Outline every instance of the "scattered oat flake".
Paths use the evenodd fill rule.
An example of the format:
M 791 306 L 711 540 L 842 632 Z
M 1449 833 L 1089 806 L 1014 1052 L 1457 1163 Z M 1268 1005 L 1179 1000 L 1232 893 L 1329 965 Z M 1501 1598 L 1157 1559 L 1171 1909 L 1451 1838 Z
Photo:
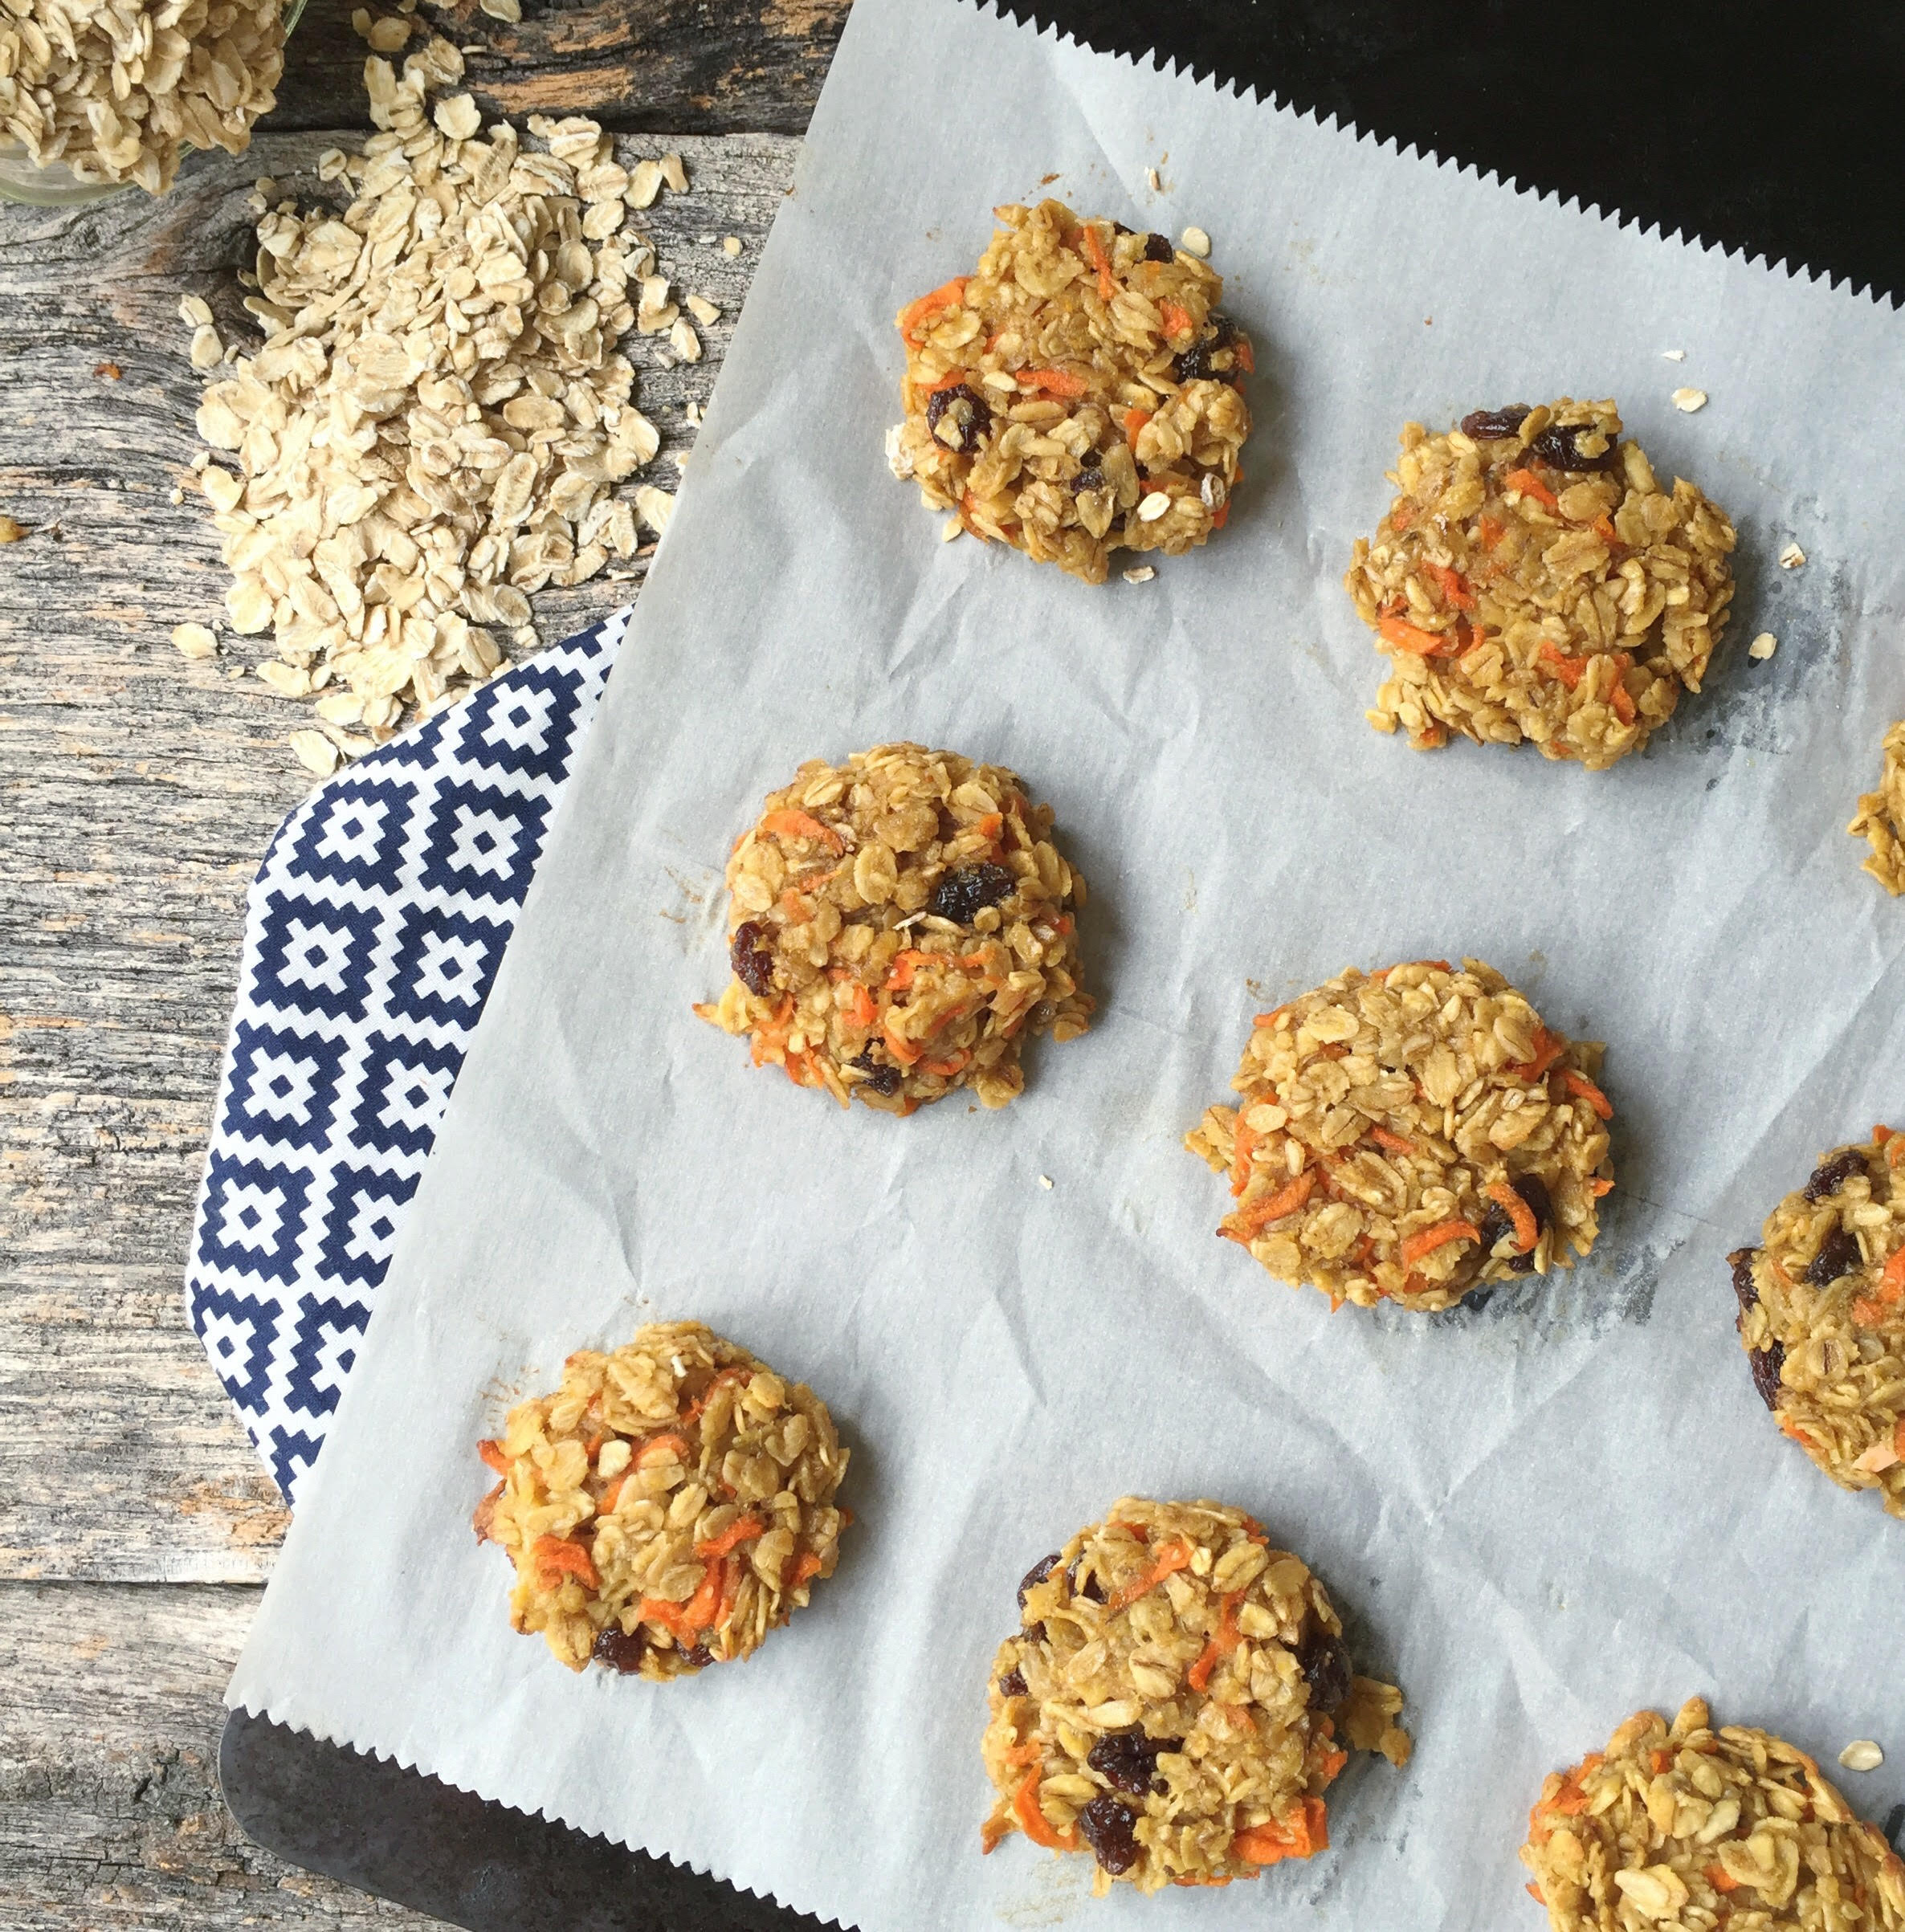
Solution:
M 635 508 L 642 520 L 659 536 L 665 533 L 674 510 L 675 499 L 672 494 L 652 485 L 642 485 L 634 493 Z
M 961 536 L 964 528 L 962 520 L 957 515 L 948 518 L 942 527 L 940 538 L 941 542 L 951 542 Z
M 659 164 L 663 177 L 670 190 L 677 194 L 687 192 L 688 185 L 683 165 L 679 154 L 672 152 L 663 155 Z
M 1045 1189 L 1050 1190 L 1053 1188 L 1054 1184 L 1051 1178 L 1042 1173 L 1038 1178 L 1039 1185 Z
M 670 328 L 668 339 L 671 348 L 681 361 L 691 363 L 698 361 L 701 356 L 701 344 L 692 325 L 687 317 L 678 315 Z
M 410 21 L 401 17 L 390 16 L 378 18 L 372 22 L 366 37 L 373 50 L 377 53 L 386 54 L 399 51 L 409 43 L 411 29 Z
M 1807 560 L 1806 554 L 1796 541 L 1789 541 L 1780 552 L 1777 560 L 1781 568 L 1789 570 L 1798 569 L 1805 565 Z
M 702 296 L 691 295 L 687 298 L 686 306 L 696 320 L 705 327 L 711 325 L 720 318 L 721 312 L 716 304 Z
M 630 206 L 638 210 L 647 209 L 653 203 L 659 192 L 663 181 L 663 173 L 659 164 L 651 160 L 638 161 L 630 173 L 630 180 L 626 198 Z
M 1207 232 L 1197 226 L 1193 226 L 1185 229 L 1181 238 L 1181 245 L 1185 251 L 1199 259 L 1207 258 L 1210 252 L 1211 242 Z
M 1162 192 L 1162 184 L 1157 169 L 1154 166 L 1148 167 L 1146 173 L 1147 183 L 1151 191 L 1155 194 Z
M 201 660 L 214 657 L 218 649 L 214 632 L 204 625 L 194 622 L 183 622 L 174 627 L 171 634 L 171 641 L 184 656 L 190 659 Z
M 1856 1739 L 1849 1743 L 1839 1754 L 1838 1763 L 1846 1768 L 1857 1772 L 1867 1772 L 1878 1768 L 1884 1763 L 1884 1753 L 1875 1740 Z
M 1682 349 L 1670 349 L 1662 353 L 1663 358 L 1677 363 L 1683 361 L 1686 358 L 1686 352 Z
M 1708 401 L 1707 393 L 1703 390 L 1689 387 L 1683 387 L 1673 392 L 1671 399 L 1676 409 L 1683 413 L 1695 413 L 1705 406 Z
M 10 544 L 22 540 L 27 534 L 27 528 L 9 516 L 0 515 L 0 544 Z
M 1148 582 L 1155 578 L 1156 573 L 1153 566 L 1144 565 L 1128 569 L 1122 573 L 1124 581 L 1134 584 Z
M 1777 638 L 1771 632 L 1762 632 L 1754 638 L 1748 647 L 1748 656 L 1754 660 L 1763 661 L 1770 658 L 1777 649 Z
M 724 238 L 721 243 L 723 251 L 731 257 L 737 257 L 741 252 L 742 244 L 739 237 L 732 234 Z
M 337 748 L 323 731 L 306 729 L 292 732 L 288 741 L 297 759 L 307 769 L 319 776 L 327 776 L 336 769 L 340 759 Z
M 1171 500 L 1168 492 L 1155 491 L 1147 495 L 1137 506 L 1137 516 L 1141 522 L 1154 522 L 1169 512 Z
M 485 15 L 504 22 L 512 24 L 520 23 L 522 16 L 520 0 L 479 0 L 479 9 Z

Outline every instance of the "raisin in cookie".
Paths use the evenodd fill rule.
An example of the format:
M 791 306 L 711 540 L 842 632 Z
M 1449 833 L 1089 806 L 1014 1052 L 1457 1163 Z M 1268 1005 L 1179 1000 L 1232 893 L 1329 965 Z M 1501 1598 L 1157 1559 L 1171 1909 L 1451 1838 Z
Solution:
M 1621 1725 L 1602 1751 L 1546 1779 L 1520 1857 L 1535 1876 L 1530 1891 L 1545 1906 L 1552 1932 L 1609 1932 L 1613 1928 L 1732 1926 L 1754 1932 L 1897 1932 L 1905 1926 L 1905 1869 L 1876 1828 L 1860 1820 L 1807 1754 L 1760 1729 L 1711 1726 L 1707 1705 L 1698 1698 L 1684 1704 L 1670 1727 L 1657 1713 L 1642 1710 Z
M 832 1501 L 849 1461 L 826 1408 L 804 1384 L 790 1384 L 744 1351 L 696 1323 L 648 1325 L 612 1354 L 583 1351 L 568 1358 L 559 1391 L 521 1403 L 510 1411 L 504 1437 L 479 1444 L 481 1457 L 502 1478 L 476 1510 L 478 1537 L 501 1544 L 516 1567 L 510 1619 L 517 1632 L 540 1633 L 561 1662 L 578 1671 L 592 1658 L 614 1670 L 663 1681 L 746 1656 L 808 1600 L 812 1581 L 833 1574 L 844 1516 Z
M 1858 813 L 1846 829 L 1852 836 L 1865 838 L 1872 851 L 1862 866 L 1893 896 L 1905 892 L 1905 721 L 1891 725 L 1882 742 L 1883 763 L 1879 790 L 1859 797 Z
M 1356 969 L 1258 1019 L 1233 1084 L 1238 1106 L 1210 1107 L 1185 1144 L 1230 1180 L 1238 1204 L 1218 1227 L 1280 1280 L 1367 1306 L 1387 1299 L 1422 1311 L 1446 1308 L 1478 1285 L 1563 1266 L 1589 1252 L 1597 1235 L 1597 1200 L 1613 1188 L 1605 1124 L 1613 1110 L 1595 1080 L 1604 1049 L 1550 1032 L 1524 997 L 1490 967 L 1469 960 L 1457 971 L 1442 960 L 1415 962 L 1367 975 Z
M 1026 1034 L 1050 1031 L 1061 1042 L 1086 1032 L 1094 1001 L 1083 992 L 1075 913 L 1086 902 L 1086 884 L 1050 842 L 1051 809 L 1030 804 L 1014 772 L 909 743 L 856 753 L 839 768 L 810 760 L 788 787 L 774 793 L 728 861 L 731 981 L 718 1002 L 694 1010 L 728 1033 L 751 1037 L 755 1064 L 778 1064 L 795 1082 L 899 1115 L 966 1087 L 986 1107 L 1002 1107 L 1023 1089 L 1021 1050 Z
M 1353 1676 L 1338 1618 L 1322 1585 L 1297 1557 L 1274 1548 L 1251 1517 L 1213 1502 L 1164 1503 L 1128 1498 L 1028 1573 L 1018 1589 L 1022 1627 L 995 1657 L 981 1753 L 997 1797 L 981 1840 L 988 1853 L 1014 1831 L 1047 1848 L 1091 1853 L 1097 1892 L 1122 1879 L 1144 1891 L 1256 1877 L 1265 1866 L 1328 1848 L 1325 1791 L 1346 1761 L 1345 1744 L 1406 1763 L 1411 1742 L 1394 1722 L 1403 1700 L 1394 1687 Z
M 1059 202 L 994 210 L 1001 225 L 973 275 L 958 276 L 902 309 L 897 320 L 906 348 L 903 422 L 888 434 L 888 459 L 897 476 L 918 481 L 928 507 L 956 511 L 961 528 L 983 539 L 1000 540 L 1094 584 L 1105 581 L 1114 549 L 1181 554 L 1223 526 L 1250 420 L 1237 385 L 1253 366 L 1250 344 L 1218 309 L 1223 281 L 1203 260 L 1103 218 L 1082 221 Z
M 1786 1196 L 1765 1219 L 1760 1247 L 1739 1249 L 1728 1257 L 1740 1310 L 1736 1323 L 1756 1388 L 1779 1425 L 1840 1487 L 1878 1491 L 1888 1513 L 1905 1517 L 1905 1183 L 1900 1177 L 1905 1139 L 1880 1125 L 1869 1143 L 1842 1147 L 1825 1156 L 1803 1188 Z
M 1393 479 L 1401 491 L 1371 540 L 1358 539 L 1344 584 L 1394 666 L 1369 718 L 1385 732 L 1401 723 L 1416 749 L 1442 746 L 1451 730 L 1481 743 L 1535 744 L 1544 756 L 1601 770 L 1641 745 L 1674 711 L 1683 689 L 1697 693 L 1734 591 L 1730 561 L 1736 533 L 1723 512 L 1684 479 L 1663 491 L 1639 446 L 1618 441 L 1621 424 L 1613 404 L 1560 399 L 1550 406 L 1475 411 L 1446 435 L 1407 424 Z

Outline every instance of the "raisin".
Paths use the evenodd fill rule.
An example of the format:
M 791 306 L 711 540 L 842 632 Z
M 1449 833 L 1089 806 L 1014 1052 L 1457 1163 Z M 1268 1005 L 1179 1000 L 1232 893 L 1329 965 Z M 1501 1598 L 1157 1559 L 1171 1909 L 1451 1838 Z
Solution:
M 1819 1166 L 1810 1176 L 1803 1190 L 1804 1199 L 1814 1203 L 1839 1189 L 1845 1180 L 1854 1174 L 1868 1174 L 1862 1152 L 1858 1148 L 1849 1148 Z
M 1181 1751 L 1182 1738 L 1152 1738 L 1140 1726 L 1103 1736 L 1091 1749 L 1087 1761 L 1090 1767 L 1101 1775 L 1117 1790 L 1140 1795 L 1148 1791 L 1163 1791 L 1166 1783 L 1156 1771 L 1156 1759 L 1161 1753 Z
M 1510 1184 L 1529 1209 L 1536 1223 L 1537 1238 L 1552 1220 L 1552 1201 L 1544 1184 L 1536 1176 L 1531 1174 L 1510 1177 Z M 1492 1200 L 1478 1229 L 1483 1255 L 1491 1255 L 1496 1243 L 1513 1232 L 1513 1220 L 1500 1204 Z M 1526 1274 L 1534 1270 L 1532 1249 L 1515 1253 L 1507 1260 L 1512 1272 Z
M 1759 1298 L 1752 1274 L 1752 1262 L 1760 1250 L 1744 1247 L 1732 1252 L 1727 1258 L 1731 1268 L 1733 1288 L 1743 1312 L 1756 1305 Z
M 1018 1603 L 1022 1616 L 1029 1592 L 1046 1580 L 1061 1560 L 1061 1552 L 1054 1552 L 1039 1561 L 1023 1578 L 1018 1588 Z
M 1463 434 L 1477 441 L 1494 440 L 1517 436 L 1523 422 L 1531 411 L 1532 405 L 1515 404 L 1494 410 L 1478 410 L 1462 418 L 1459 426 Z
M 1842 1225 L 1838 1225 L 1828 1235 L 1805 1272 L 1805 1278 L 1810 1285 L 1823 1288 L 1862 1265 L 1862 1257 L 1857 1238 Z
M 1082 1596 L 1091 1602 L 1103 1604 L 1106 1600 L 1104 1588 L 1095 1572 L 1086 1572 L 1081 1584 L 1079 1578 L 1084 1559 L 1081 1558 L 1072 1565 L 1067 1576 L 1073 1595 Z
M 631 1633 L 625 1632 L 613 1624 L 599 1632 L 592 1649 L 593 1659 L 623 1674 L 636 1673 L 648 1645 L 639 1630 Z
M 932 894 L 928 908 L 934 915 L 961 925 L 969 925 L 978 911 L 1003 899 L 1013 892 L 1017 883 L 1013 874 L 1004 866 L 990 862 L 956 868 L 940 878 Z
M 1173 362 L 1173 379 L 1181 383 L 1202 379 L 1220 379 L 1231 374 L 1233 371 L 1218 371 L 1213 361 L 1217 353 L 1229 348 L 1236 341 L 1238 332 L 1234 323 L 1226 316 L 1214 314 L 1209 319 L 1214 326 L 1211 335 L 1178 355 Z
M 928 427 L 936 441 L 961 454 L 971 454 L 986 435 L 992 422 L 992 410 L 973 389 L 962 385 L 935 390 L 928 399 L 926 418 Z M 942 422 L 949 413 L 958 434 L 957 443 L 949 444 L 939 434 Z
M 1749 1351 L 1749 1360 L 1755 1385 L 1768 1410 L 1777 1409 L 1785 1353 L 1784 1343 L 1776 1339 L 1763 1349 Z
M 1010 1697 L 1025 1696 L 1027 1693 L 1027 1686 L 1021 1669 L 1015 1665 L 1011 1670 L 997 1681 L 997 1687 L 1002 1694 Z
M 1105 1793 L 1091 1800 L 1079 1815 L 1079 1824 L 1101 1869 L 1115 1876 L 1126 1871 L 1137 1861 L 1140 1853 L 1135 1834 L 1136 1810 L 1123 1800 Z
M 697 1669 L 707 1668 L 716 1661 L 710 1650 L 704 1644 L 697 1643 L 683 1653 L 684 1661 Z
M 1352 1672 L 1347 1649 L 1340 1636 L 1330 1632 L 1320 1622 L 1307 1622 L 1299 1641 L 1295 1655 L 1310 1690 L 1309 1710 L 1318 1715 L 1332 1715 L 1348 1698 Z
M 761 948 L 761 942 L 767 936 L 765 928 L 756 921 L 745 921 L 736 929 L 731 942 L 731 962 L 736 975 L 751 992 L 765 997 L 772 992 L 773 954 Z
M 1172 243 L 1163 234 L 1153 231 L 1147 234 L 1145 239 L 1144 259 L 1168 263 L 1174 259 L 1175 251 Z
M 1486 1286 L 1471 1290 L 1462 1298 L 1461 1306 L 1471 1313 L 1479 1314 L 1493 1298 L 1495 1290 L 1492 1286 Z
M 898 1091 L 903 1079 L 902 1070 L 895 1066 L 875 1061 L 870 1044 L 849 1064 L 867 1073 L 869 1077 L 865 1084 L 883 1097 L 891 1097 Z
M 1079 475 L 1072 479 L 1071 487 L 1075 494 L 1088 490 L 1099 490 L 1106 487 L 1106 480 L 1103 467 L 1103 458 L 1101 452 L 1094 448 L 1080 459 L 1081 467 Z
M 1606 449 L 1597 456 L 1584 455 L 1577 446 L 1577 438 L 1589 430 L 1589 426 L 1550 426 L 1532 440 L 1528 453 L 1539 460 L 1562 471 L 1580 472 L 1605 469 L 1614 460 L 1617 446 L 1612 440 Z

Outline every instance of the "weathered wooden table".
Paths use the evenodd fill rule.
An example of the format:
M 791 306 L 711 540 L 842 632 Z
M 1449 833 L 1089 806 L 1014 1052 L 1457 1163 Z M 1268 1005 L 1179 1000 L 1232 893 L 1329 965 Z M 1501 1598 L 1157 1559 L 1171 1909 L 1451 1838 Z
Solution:
M 61 214 L 0 205 L 0 510 L 31 532 L 0 550 L 0 1928 L 158 1928 L 426 1922 L 284 1866 L 243 1840 L 219 1800 L 214 1771 L 222 1690 L 288 1519 L 184 1319 L 180 1285 L 219 1058 L 235 987 L 245 889 L 276 822 L 312 782 L 284 744 L 309 714 L 249 674 L 258 638 L 210 662 L 189 663 L 169 642 L 179 622 L 219 622 L 226 575 L 202 499 L 170 500 L 198 445 L 180 296 L 196 291 L 243 323 L 235 275 L 255 248 L 243 201 L 261 173 L 304 196 L 319 153 L 370 132 L 349 0 L 315 0 L 293 40 L 279 108 L 244 158 L 199 157 L 162 202 L 133 193 Z M 468 79 L 487 113 L 594 113 L 641 154 L 683 153 L 691 185 L 636 218 L 681 291 L 707 293 L 724 309 L 697 365 L 663 369 L 652 338 L 623 343 L 640 370 L 640 401 L 667 439 L 649 478 L 670 488 L 693 434 L 684 406 L 707 397 L 846 9 L 840 0 L 592 0 L 505 27 L 466 1 L 430 14 L 471 55 Z M 627 600 L 638 583 L 602 580 L 536 600 L 542 636 L 557 639 Z

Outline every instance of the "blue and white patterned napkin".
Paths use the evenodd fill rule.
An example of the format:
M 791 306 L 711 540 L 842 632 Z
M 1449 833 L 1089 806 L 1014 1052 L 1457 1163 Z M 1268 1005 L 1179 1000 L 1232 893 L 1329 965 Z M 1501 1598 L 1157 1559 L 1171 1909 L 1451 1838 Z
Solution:
M 626 610 L 508 673 L 325 782 L 283 823 L 250 891 L 238 1000 L 221 1078 L 185 1289 L 189 1315 L 253 1441 L 288 1502 L 317 1457 L 423 1167 L 542 852 L 548 829 L 628 625 Z

